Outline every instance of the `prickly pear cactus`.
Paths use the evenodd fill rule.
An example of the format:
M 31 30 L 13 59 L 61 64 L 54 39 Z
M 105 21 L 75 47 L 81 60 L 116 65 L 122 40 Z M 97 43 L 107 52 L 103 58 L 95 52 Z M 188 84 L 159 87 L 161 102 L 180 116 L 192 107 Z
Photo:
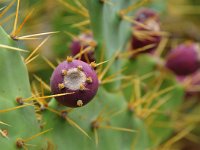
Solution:
M 23 99 L 31 97 L 31 92 L 28 75 L 26 65 L 25 67 L 24 61 L 22 57 L 19 52 L 13 51 L 11 47 L 15 48 L 14 45 L 15 43 L 5 31 L 0 27 L 1 48 L 0 49 L 0 66 L 1 70 L 0 73 L 0 84 L 1 82 L 0 91 L 0 103 L 1 101 L 0 110 L 0 120 L 4 123 L 0 124 L 0 128 L 2 135 L 0 142 L 3 149 L 17 149 L 17 147 L 22 148 L 26 148 L 26 145 L 30 144 L 40 146 L 38 147 L 43 147 L 44 142 L 40 142 L 42 137 L 35 139 L 30 138 L 39 133 L 40 133 L 40 129 L 39 124 L 37 121 L 33 104 L 28 102 L 20 106 L 20 99 Z M 33 150 L 34 148 L 29 147 Z
M 61 150 L 69 149 L 74 150 L 82 149 L 85 150 L 113 150 L 122 150 L 134 149 L 138 150 L 157 149 L 167 150 L 171 148 L 172 144 L 183 135 L 195 129 L 195 124 L 185 123 L 181 125 L 178 121 L 186 119 L 181 114 L 188 112 L 188 116 L 197 112 L 183 107 L 186 85 L 178 81 L 176 75 L 169 68 L 162 52 L 166 45 L 162 46 L 168 35 L 160 30 L 151 30 L 152 25 L 152 21 L 157 15 L 155 11 L 155 17 L 147 18 L 143 14 L 143 22 L 134 19 L 137 10 L 144 6 L 164 11 L 165 7 L 164 3 L 158 3 L 157 0 L 150 2 L 147 0 L 139 0 L 135 1 L 131 0 L 122 1 L 108 0 L 92 0 L 87 2 L 83 0 L 78 0 L 70 1 L 59 0 L 57 5 L 63 11 L 53 14 L 50 18 L 57 18 L 51 22 L 62 23 L 63 19 L 71 16 L 82 21 L 76 25 L 71 18 L 72 26 L 54 27 L 59 31 L 37 33 L 24 36 L 20 36 L 20 32 L 31 15 L 32 11 L 27 15 L 17 29 L 20 0 L 17 0 L 17 8 L 15 13 L 14 28 L 10 36 L 0 27 L 0 129 L 0 143 L 3 149 L 8 150 L 24 149 Z M 62 37 L 68 36 L 73 39 L 67 39 L 68 45 L 65 43 L 64 53 L 71 54 L 72 56 L 62 55 L 64 57 L 49 59 L 42 53 L 37 54 L 39 49 L 51 38 L 50 34 L 56 34 L 49 43 L 52 44 L 43 49 L 50 49 L 54 42 L 58 43 L 63 41 L 58 37 Z M 135 41 L 140 41 L 143 46 L 135 49 L 131 42 L 136 32 L 140 34 L 140 39 Z M 21 40 L 25 41 L 22 47 L 33 47 L 35 40 L 40 42 L 32 52 L 20 48 L 17 44 Z M 10 9 L 15 2 L 11 2 L 7 8 L 2 7 L 0 18 Z M 41 57 L 52 69 L 42 68 Z M 53 1 L 45 11 L 52 10 L 51 7 L 55 7 Z M 72 29 L 77 27 L 80 31 L 79 35 Z M 151 39 L 152 34 L 160 39 L 159 40 Z M 144 35 L 148 42 L 141 42 Z M 48 37 L 41 41 L 42 36 L 49 35 Z M 58 14 L 62 16 L 59 21 Z M 143 30 L 134 31 L 139 28 Z M 151 48 L 151 53 L 147 50 Z M 179 130 L 183 129 L 184 133 Z M 173 135 L 177 132 L 177 136 Z

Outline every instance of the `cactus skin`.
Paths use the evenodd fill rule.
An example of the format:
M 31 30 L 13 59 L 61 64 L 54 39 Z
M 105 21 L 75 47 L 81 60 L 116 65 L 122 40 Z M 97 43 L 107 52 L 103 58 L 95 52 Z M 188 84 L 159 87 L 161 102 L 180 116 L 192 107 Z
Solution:
M 182 44 L 173 49 L 172 50 L 168 55 L 166 59 L 166 67 L 173 71 L 176 75 L 184 76 L 187 75 L 191 74 L 198 70 L 200 66 L 200 50 L 197 44 L 193 43 L 185 43 L 187 44 Z
M 88 47 L 94 43 L 95 43 L 94 38 L 93 40 L 93 36 L 91 32 L 85 32 L 87 33 L 83 33 L 79 35 L 76 39 L 74 39 L 70 45 L 70 48 L 72 56 L 74 56 L 80 53 L 82 48 L 83 49 L 84 49 Z M 81 60 L 85 62 L 91 62 L 95 61 L 94 53 L 94 49 L 93 47 L 90 51 L 83 53 L 80 59 Z
M 1 67 L 0 76 L 0 84 L 1 82 L 0 91 L 0 111 L 18 106 L 19 105 L 16 101 L 17 97 L 27 98 L 31 96 L 31 92 L 30 87 L 27 70 L 22 58 L 19 52 L 8 50 L 0 47 L 0 69 Z M 28 138 L 40 132 L 39 124 L 36 119 L 34 107 L 32 106 L 25 106 L 25 107 L 18 109 L 6 112 L 0 112 L 0 120 L 10 125 L 11 126 L 5 126 L 0 124 L 1 129 L 7 130 L 8 134 L 8 139 L 0 135 L 0 141 L 1 149 L 10 150 L 14 150 L 18 149 L 16 145 L 17 139 L 21 138 L 24 139 Z M 4 30 L 0 27 L 0 39 L 1 39 L 0 43 L 6 45 L 13 46 L 14 44 L 13 40 L 6 34 Z M 44 149 L 45 141 L 41 142 L 41 136 L 28 142 L 29 144 L 33 144 Z M 29 147 L 30 150 L 32 149 L 34 150 L 34 147 Z
M 88 64 L 82 61 L 78 60 L 74 60 L 70 61 L 65 61 L 60 64 L 59 65 L 54 71 L 51 78 L 51 85 L 52 93 L 55 94 L 67 93 L 74 92 L 73 94 L 66 95 L 58 97 L 56 97 L 57 101 L 62 104 L 69 107 L 78 107 L 84 105 L 85 105 L 95 96 L 98 89 L 99 84 L 98 82 L 98 78 L 94 69 Z M 61 86 L 63 87 L 58 87 Z

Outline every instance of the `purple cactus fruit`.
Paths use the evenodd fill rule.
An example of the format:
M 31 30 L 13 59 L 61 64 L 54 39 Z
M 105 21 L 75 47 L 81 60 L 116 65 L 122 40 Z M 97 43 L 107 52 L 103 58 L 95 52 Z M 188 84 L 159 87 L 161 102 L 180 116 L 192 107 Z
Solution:
M 155 32 L 161 31 L 160 30 L 160 24 L 159 17 L 158 13 L 151 9 L 146 8 L 142 8 L 136 13 L 135 20 L 144 25 L 145 25 L 145 29 L 143 26 L 135 25 L 133 27 L 133 31 L 134 33 L 131 40 L 131 50 L 135 50 L 151 44 L 153 44 L 153 46 L 143 51 L 139 52 L 140 53 L 153 53 L 156 48 L 157 48 L 159 43 L 160 43 L 161 37 L 160 35 Z M 136 56 L 135 52 L 132 57 Z
M 53 94 L 69 93 L 73 93 L 67 95 L 56 97 L 56 100 L 60 103 L 66 106 L 71 107 L 79 107 L 85 105 L 92 100 L 92 98 L 96 95 L 98 88 L 99 84 L 97 75 L 95 71 L 92 66 L 80 60 L 74 60 L 70 57 L 68 57 L 67 60 L 59 64 L 54 71 L 51 77 L 50 86 L 51 84 L 51 90 Z
M 94 52 L 94 47 L 96 46 L 96 42 L 94 41 L 93 36 L 91 32 L 88 32 L 80 34 L 77 38 L 73 40 L 70 46 L 70 48 L 72 56 L 74 56 L 81 52 L 81 50 L 85 49 L 90 46 L 93 46 L 93 48 L 89 51 L 86 52 L 81 55 L 81 60 L 85 62 L 90 62 L 88 63 L 95 61 Z
M 200 65 L 200 50 L 198 45 L 194 43 L 191 42 L 189 43 L 182 44 L 173 49 L 172 50 L 167 56 L 166 59 L 166 67 L 172 71 L 177 75 L 183 76 L 191 74 L 195 72 L 199 69 Z

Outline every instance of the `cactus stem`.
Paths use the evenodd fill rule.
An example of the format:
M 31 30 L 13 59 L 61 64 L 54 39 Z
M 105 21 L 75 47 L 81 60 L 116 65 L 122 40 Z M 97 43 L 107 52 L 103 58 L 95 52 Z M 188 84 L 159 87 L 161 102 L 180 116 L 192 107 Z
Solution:
M 77 102 L 77 106 L 81 107 L 82 105 L 83 107 L 83 101 L 82 100 L 78 100 Z
M 0 113 L 4 113 L 18 109 L 29 106 L 34 106 L 30 104 L 24 104 L 26 105 L 22 105 L 11 108 L 6 109 L 2 110 L 0 110 Z
M 29 52 L 29 51 L 22 49 L 10 46 L 6 45 L 0 44 L 0 47 L 3 48 L 10 50 L 18 51 L 23 52 L 27 52 L 25 53 Z
M 34 78 L 41 83 L 46 90 L 51 91 L 50 86 L 46 83 L 40 78 L 36 75 L 33 75 Z
M 72 56 L 67 56 L 66 62 L 67 61 L 69 63 L 73 61 L 73 60 Z
M 39 49 L 49 38 L 49 36 L 43 40 L 31 53 L 25 60 L 26 63 Z
M 16 37 L 15 33 L 16 31 L 18 19 L 19 9 L 20 4 L 20 0 L 17 0 L 17 6 L 15 15 L 15 19 L 13 29 L 11 35 L 11 37 Z
M 0 18 L 12 7 L 15 2 L 15 0 L 14 0 L 3 10 L 0 14 Z
M 67 70 L 63 69 L 61 72 L 62 76 L 66 76 L 67 74 Z

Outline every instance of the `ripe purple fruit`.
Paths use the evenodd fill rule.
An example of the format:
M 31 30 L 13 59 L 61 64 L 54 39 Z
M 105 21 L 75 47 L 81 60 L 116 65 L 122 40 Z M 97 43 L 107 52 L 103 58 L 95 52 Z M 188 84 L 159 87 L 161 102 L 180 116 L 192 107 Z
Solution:
M 73 40 L 70 46 L 70 48 L 72 56 L 74 56 L 78 54 L 83 50 L 90 46 L 91 48 L 92 49 L 82 54 L 80 59 L 85 62 L 89 62 L 88 63 L 95 61 L 94 53 L 94 49 L 96 45 L 96 43 L 93 38 L 93 36 L 91 32 L 88 32 L 80 34 L 77 38 Z
M 96 95 L 98 88 L 99 84 L 97 75 L 93 67 L 86 63 L 80 60 L 74 60 L 70 57 L 68 57 L 67 60 L 59 64 L 54 71 L 51 77 L 51 81 L 50 82 L 51 86 L 51 90 L 53 94 L 69 93 L 73 92 L 72 94 L 56 97 L 56 100 L 60 103 L 66 106 L 71 107 L 79 107 L 85 105 L 92 100 L 92 98 Z
M 172 50 L 167 56 L 166 61 L 166 67 L 172 71 L 177 75 L 181 75 L 183 76 L 191 74 L 195 72 L 199 69 L 200 65 L 200 50 L 198 45 L 190 42 L 191 43 L 182 44 L 177 47 L 173 49 Z
M 144 51 L 140 52 L 141 53 L 152 53 L 157 47 L 160 42 L 161 38 L 161 36 L 155 32 L 161 31 L 160 30 L 160 24 L 159 17 L 158 13 L 151 9 L 146 8 L 142 8 L 136 13 L 135 20 L 144 25 L 145 27 L 138 25 L 134 25 L 133 28 L 133 33 L 134 31 L 131 41 L 131 50 L 135 50 L 151 44 L 153 44 L 152 47 L 148 48 Z M 134 53 L 133 58 L 135 55 Z

